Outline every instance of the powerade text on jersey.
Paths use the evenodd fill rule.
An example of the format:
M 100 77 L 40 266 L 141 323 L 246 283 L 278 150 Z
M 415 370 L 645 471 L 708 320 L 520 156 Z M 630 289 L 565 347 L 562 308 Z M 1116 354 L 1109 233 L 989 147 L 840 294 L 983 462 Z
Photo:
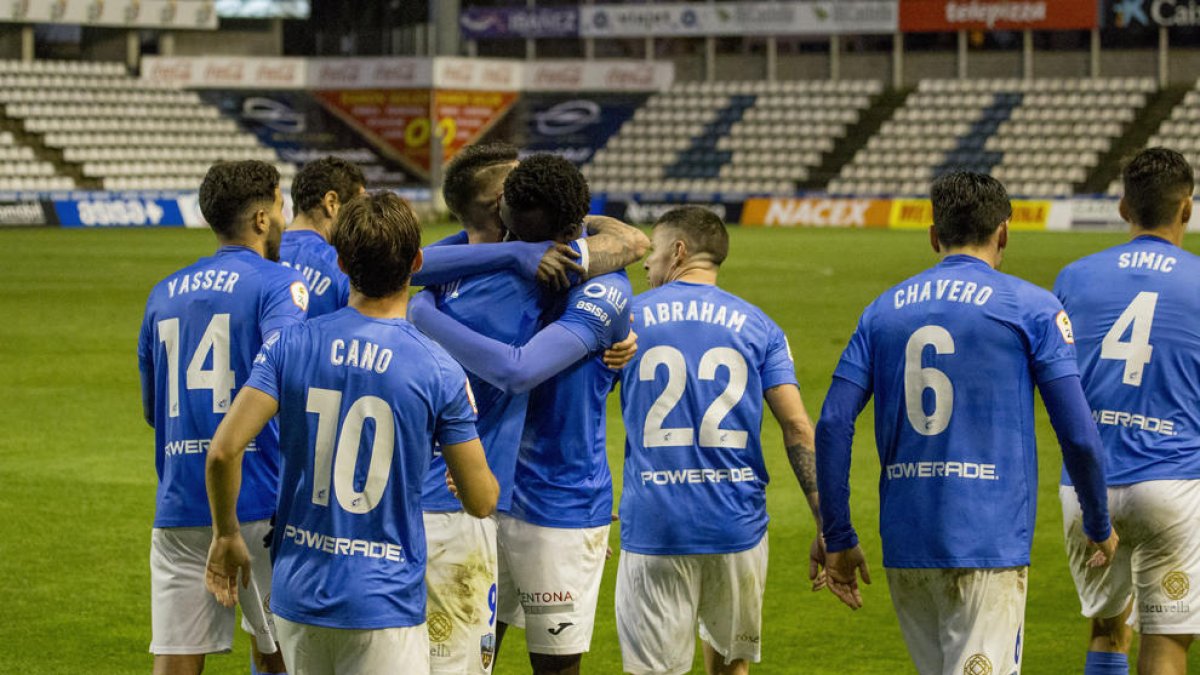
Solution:
M 631 285 L 624 271 L 602 275 L 573 288 L 565 299 L 565 308 L 554 323 L 566 328 L 585 344 L 589 355 L 533 389 L 516 469 L 514 496 L 511 511 L 513 516 L 542 527 L 589 528 L 610 524 L 612 509 L 611 477 L 606 454 L 606 404 L 616 373 L 603 364 L 602 352 L 629 334 Z
M 421 508 L 421 490 L 435 444 L 458 444 L 477 438 L 465 373 L 445 352 L 404 319 L 371 319 L 348 307 L 283 332 L 278 342 L 265 344 L 247 385 L 271 395 L 279 402 L 281 487 L 273 543 L 274 565 L 271 610 L 290 621 L 343 629 L 371 629 L 419 625 L 425 621 L 425 541 Z
M 541 294 L 535 283 L 514 272 L 502 271 L 475 275 L 438 288 L 438 309 L 480 334 L 511 345 L 522 345 L 535 334 L 539 326 Z M 472 374 L 468 374 L 476 399 L 479 417 L 477 426 L 489 465 L 501 487 L 497 510 L 507 511 L 512 500 L 514 468 L 530 394 L 507 394 Z M 436 456 L 425 480 L 423 507 L 427 511 L 446 512 L 463 510 L 461 504 L 448 490 L 445 480 L 446 467 L 443 458 Z
M 880 480 L 880 523 L 886 567 L 1000 567 L 1028 565 L 1036 509 L 1037 465 L 1033 407 L 1033 384 L 1078 374 L 1067 315 L 1052 293 L 993 269 L 985 262 L 968 255 L 951 255 L 936 266 L 891 288 L 866 308 L 834 374 L 874 393 L 876 442 L 882 468 Z
M 224 246 L 214 254 L 163 279 L 150 293 L 139 339 L 139 362 L 146 394 L 152 397 L 158 479 L 154 527 L 210 526 L 211 522 L 205 483 L 205 458 L 213 434 L 249 374 L 253 360 L 267 335 L 304 320 L 308 293 L 298 273 L 269 261 L 244 246 Z M 246 451 L 237 511 L 240 521 L 267 519 L 275 510 L 278 427 L 273 420 Z
M 296 270 L 303 276 L 310 293 L 308 313 L 310 318 L 330 313 L 347 305 L 350 287 L 348 278 L 338 267 L 336 250 L 319 233 L 308 230 L 288 230 L 283 233 L 280 249 L 280 263 Z
M 764 389 L 797 382 L 787 342 L 782 330 L 758 308 L 715 286 L 676 281 L 642 294 L 634 299 L 633 320 L 639 343 L 638 356 L 622 370 L 621 399 L 627 439 L 620 515 L 622 548 L 642 554 L 694 554 L 738 552 L 755 546 L 766 532 L 765 488 L 769 479 L 762 455 L 760 436 Z
M 1072 317 L 1083 386 L 1106 450 L 1108 485 L 1122 485 L 1153 480 L 1200 479 L 1200 258 L 1158 237 L 1144 236 L 1074 262 L 1061 273 L 1054 289 Z

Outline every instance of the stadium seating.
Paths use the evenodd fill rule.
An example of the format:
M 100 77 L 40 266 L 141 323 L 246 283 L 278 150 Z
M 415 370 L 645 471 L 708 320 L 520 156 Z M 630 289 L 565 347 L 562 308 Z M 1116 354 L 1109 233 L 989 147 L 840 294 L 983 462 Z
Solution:
M 930 179 L 946 171 L 960 168 L 987 172 L 1003 181 L 1011 194 L 1033 196 L 1069 196 L 1129 126 L 1157 86 L 1150 78 L 1112 78 L 1108 79 L 974 80 L 924 80 L 894 115 L 828 186 L 827 192 L 838 194 L 927 194 Z
M 283 187 L 288 187 L 296 167 L 280 160 L 272 149 L 262 146 L 254 135 L 241 130 L 233 120 L 223 117 L 217 108 L 204 104 L 195 92 L 160 88 L 129 76 L 121 64 L 68 61 L 0 61 L 0 102 L 7 118 L 19 121 L 24 132 L 39 135 L 45 147 L 61 150 L 63 161 L 78 165 L 81 175 L 110 190 L 196 190 L 208 167 L 217 160 L 257 159 L 274 163 L 281 172 Z M 36 162 L 30 167 L 5 163 L 0 176 L 54 176 L 53 164 Z M 30 182 L 30 189 L 59 189 L 75 187 L 72 178 L 59 176 L 56 181 Z
M 596 192 L 685 192 L 792 193 L 824 157 L 884 89 L 880 81 L 790 81 L 782 82 L 685 82 L 650 98 L 583 170 Z
M 1164 146 L 1181 152 L 1193 166 L 1200 165 L 1200 79 L 1193 87 L 1179 104 L 1174 107 L 1169 118 L 1165 120 L 1147 142 L 1146 147 Z M 1118 197 L 1123 191 L 1122 182 L 1118 176 L 1108 187 L 1107 194 Z M 1195 193 L 1200 196 L 1200 185 Z

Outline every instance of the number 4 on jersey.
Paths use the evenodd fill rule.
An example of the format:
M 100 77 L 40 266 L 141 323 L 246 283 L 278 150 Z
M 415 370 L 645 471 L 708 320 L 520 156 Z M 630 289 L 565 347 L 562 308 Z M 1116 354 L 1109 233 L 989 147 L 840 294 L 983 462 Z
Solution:
M 1122 383 L 1137 387 L 1141 386 L 1145 366 L 1151 361 L 1153 347 L 1148 343 L 1159 293 L 1144 291 L 1138 294 L 1122 313 L 1105 336 L 1101 344 L 1100 358 L 1125 361 Z M 1132 324 L 1130 338 L 1127 342 L 1121 340 Z

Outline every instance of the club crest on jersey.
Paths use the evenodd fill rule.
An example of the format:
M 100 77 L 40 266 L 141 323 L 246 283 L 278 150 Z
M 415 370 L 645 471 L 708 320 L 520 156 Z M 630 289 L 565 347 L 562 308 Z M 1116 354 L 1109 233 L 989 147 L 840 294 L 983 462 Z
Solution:
M 493 661 L 495 653 L 495 634 L 489 633 L 481 637 L 480 648 L 480 655 L 482 668 L 486 670 L 490 667 Z
M 445 612 L 436 611 L 429 614 L 427 621 L 427 627 L 430 641 L 436 643 L 445 642 L 452 635 L 453 625 L 449 617 Z
M 1055 319 L 1055 323 L 1061 334 L 1064 340 L 1068 344 L 1074 344 L 1073 328 L 1069 318 L 1065 310 L 1060 310 Z
M 309 293 L 307 288 L 303 282 L 298 281 L 291 283 L 290 290 L 291 296 L 294 304 L 302 310 L 307 311 L 308 307 Z

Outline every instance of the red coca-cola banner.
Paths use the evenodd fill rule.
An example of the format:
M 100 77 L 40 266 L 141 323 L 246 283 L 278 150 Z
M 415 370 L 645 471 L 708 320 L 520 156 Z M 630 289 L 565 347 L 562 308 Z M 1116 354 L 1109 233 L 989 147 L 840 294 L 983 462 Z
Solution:
M 900 0 L 899 24 L 901 32 L 947 32 L 965 30 L 1089 30 L 1098 26 L 1098 0 Z

